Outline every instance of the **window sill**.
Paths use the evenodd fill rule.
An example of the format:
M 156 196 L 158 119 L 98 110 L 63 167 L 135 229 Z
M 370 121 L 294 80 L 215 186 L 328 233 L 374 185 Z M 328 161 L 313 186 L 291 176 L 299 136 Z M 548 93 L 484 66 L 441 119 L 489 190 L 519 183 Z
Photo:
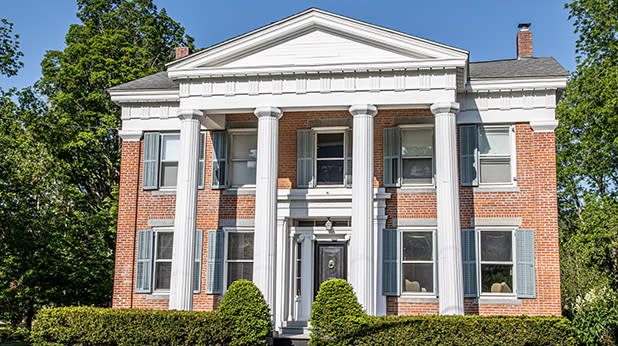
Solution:
M 163 189 L 164 188 L 157 190 L 153 190 L 152 195 L 156 196 L 171 195 L 176 195 L 176 189 L 174 188 L 169 188 Z
M 439 303 L 439 299 L 435 296 L 431 295 L 432 296 L 428 296 L 412 295 L 402 294 L 402 296 L 398 297 L 397 297 L 395 301 L 399 303 Z
M 477 193 L 492 192 L 520 192 L 520 190 L 518 186 L 507 185 L 498 185 L 496 186 L 483 186 L 475 187 L 473 188 L 473 192 Z
M 169 300 L 169 294 L 165 293 L 153 293 L 155 294 L 150 294 L 146 296 L 146 299 L 149 300 Z
M 475 302 L 479 304 L 480 305 L 515 305 L 519 306 L 523 304 L 522 303 L 521 300 L 516 297 L 512 296 L 501 297 L 495 296 L 490 296 L 492 297 L 486 296 L 488 297 L 481 297 L 477 298 Z
M 436 189 L 435 186 L 403 186 L 405 187 L 398 188 L 397 191 L 398 194 L 421 194 L 436 193 Z
M 252 187 L 233 187 L 223 190 L 222 194 L 225 195 L 255 195 L 256 193 L 256 189 L 253 185 Z

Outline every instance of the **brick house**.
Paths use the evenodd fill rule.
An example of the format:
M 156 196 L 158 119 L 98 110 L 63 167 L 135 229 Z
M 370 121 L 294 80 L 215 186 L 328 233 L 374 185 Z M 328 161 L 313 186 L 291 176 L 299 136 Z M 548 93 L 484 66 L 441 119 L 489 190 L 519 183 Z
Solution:
M 213 310 L 232 281 L 249 278 L 260 288 L 271 308 L 276 331 L 306 327 L 312 301 L 320 283 L 329 278 L 343 278 L 350 282 L 364 308 L 371 314 L 468 314 L 557 315 L 561 314 L 554 137 L 556 100 L 569 74 L 552 58 L 532 57 L 532 33 L 524 23 L 517 34 L 517 59 L 470 63 L 468 51 L 316 9 L 310 9 L 193 54 L 181 48 L 165 71 L 109 89 L 113 101 L 122 107 L 122 150 L 120 194 L 113 307 L 195 310 Z

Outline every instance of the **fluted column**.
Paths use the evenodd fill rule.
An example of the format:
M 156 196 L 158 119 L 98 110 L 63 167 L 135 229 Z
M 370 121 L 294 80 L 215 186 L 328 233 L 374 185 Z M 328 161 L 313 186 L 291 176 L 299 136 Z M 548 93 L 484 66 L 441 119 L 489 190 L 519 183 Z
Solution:
M 459 104 L 454 102 L 440 102 L 432 105 L 431 110 L 435 117 L 435 139 L 437 207 L 438 247 L 438 278 L 440 287 L 439 310 L 441 315 L 464 315 L 463 292 L 463 281 L 460 224 L 458 183 L 456 133 L 456 114 L 459 110 Z
M 258 133 L 256 175 L 256 196 L 255 219 L 254 248 L 253 281 L 263 294 L 273 314 L 277 312 L 275 296 L 277 238 L 277 186 L 278 164 L 278 121 L 282 114 L 281 110 L 275 107 L 260 107 L 255 109 L 254 113 L 258 119 Z
M 178 116 L 181 120 L 180 141 L 180 149 L 176 193 L 176 202 L 173 243 L 173 248 L 170 289 L 169 310 L 181 310 L 188 311 L 192 310 L 192 300 L 193 296 L 192 277 L 194 262 L 197 204 L 198 177 L 200 122 L 203 115 L 201 111 L 190 109 L 181 109 Z
M 362 104 L 349 107 L 349 111 L 353 116 L 353 142 L 352 175 L 353 179 L 352 188 L 352 214 L 351 219 L 352 233 L 350 241 L 349 267 L 350 271 L 349 280 L 361 304 L 371 316 L 375 314 L 376 291 L 374 264 L 374 259 L 373 210 L 373 183 L 374 117 L 378 111 L 374 105 Z

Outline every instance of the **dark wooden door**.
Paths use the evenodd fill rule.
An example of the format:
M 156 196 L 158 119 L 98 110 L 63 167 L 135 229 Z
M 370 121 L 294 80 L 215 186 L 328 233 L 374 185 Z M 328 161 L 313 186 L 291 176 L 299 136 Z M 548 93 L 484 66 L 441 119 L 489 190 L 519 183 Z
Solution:
M 333 242 L 318 242 L 316 247 L 315 258 L 315 279 L 314 296 L 317 295 L 320 285 L 325 281 L 332 279 L 347 279 L 347 256 L 345 243 Z

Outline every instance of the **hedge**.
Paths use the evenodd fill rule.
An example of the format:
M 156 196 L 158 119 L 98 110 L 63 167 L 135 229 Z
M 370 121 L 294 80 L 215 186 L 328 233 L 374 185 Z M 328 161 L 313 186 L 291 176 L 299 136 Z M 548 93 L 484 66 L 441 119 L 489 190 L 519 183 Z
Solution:
M 111 346 L 136 345 L 227 345 L 230 341 L 229 334 L 217 312 L 192 312 L 125 309 L 114 309 L 83 307 L 68 307 L 42 310 L 38 313 L 32 330 L 31 337 L 34 345 L 107 345 Z

